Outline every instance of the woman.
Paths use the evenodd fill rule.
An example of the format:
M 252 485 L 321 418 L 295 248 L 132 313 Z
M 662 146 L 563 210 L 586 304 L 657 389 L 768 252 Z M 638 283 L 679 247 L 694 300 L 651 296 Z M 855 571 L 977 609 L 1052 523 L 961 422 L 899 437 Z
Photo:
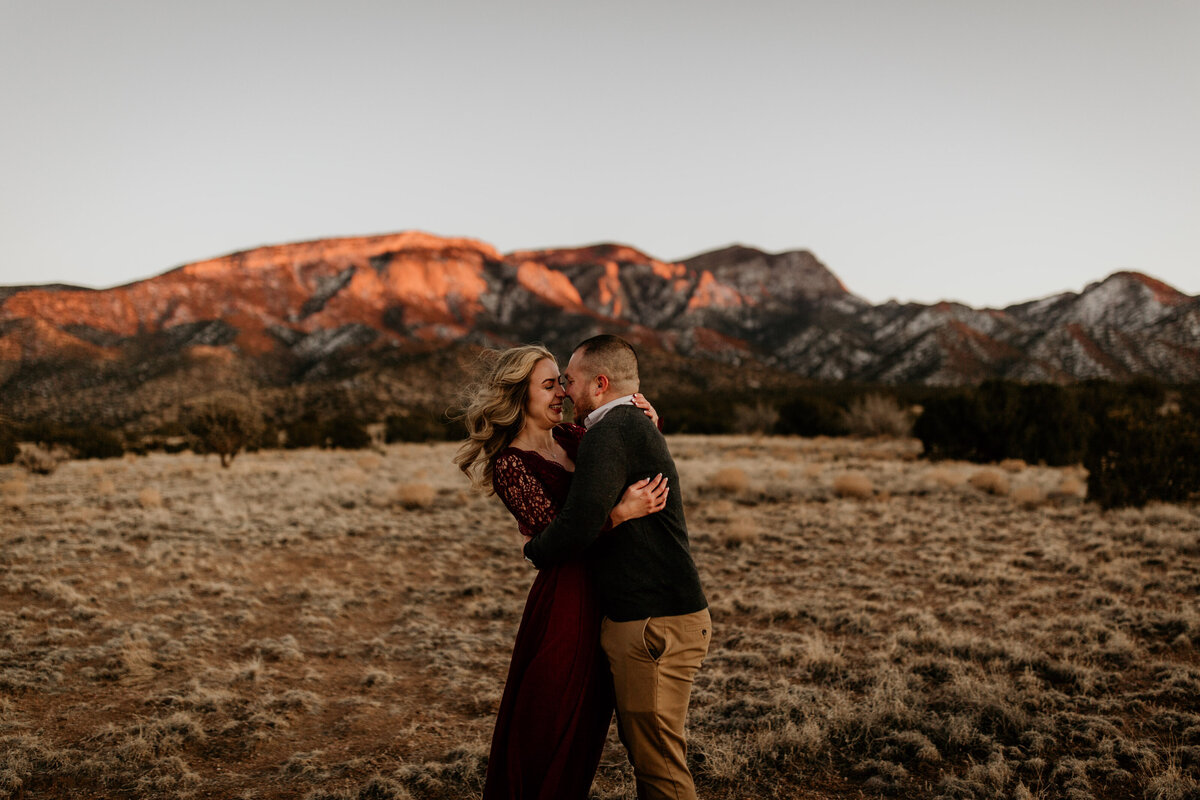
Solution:
M 601 755 L 613 709 L 611 675 L 599 642 L 600 613 L 585 566 L 577 561 L 539 571 L 529 592 L 495 726 L 484 792 L 484 800 L 586 800 Z M 546 348 L 531 344 L 501 352 L 474 389 L 462 415 L 470 435 L 454 460 L 478 489 L 492 488 L 514 516 L 525 542 L 538 534 L 557 514 L 569 491 L 582 426 L 563 424 L 563 393 L 555 360 Z M 609 518 L 610 526 L 660 510 L 665 505 L 666 488 L 661 478 L 630 486 Z M 637 404 L 656 420 L 653 409 L 638 395 Z

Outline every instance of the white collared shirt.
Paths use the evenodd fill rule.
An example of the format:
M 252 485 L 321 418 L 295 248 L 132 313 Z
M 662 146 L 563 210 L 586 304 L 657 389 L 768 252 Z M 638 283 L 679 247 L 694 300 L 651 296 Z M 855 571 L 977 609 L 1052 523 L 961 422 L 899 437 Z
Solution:
M 584 427 L 589 429 L 597 423 L 613 408 L 620 405 L 633 405 L 633 395 L 631 394 L 616 399 L 607 403 L 591 412 L 584 420 Z

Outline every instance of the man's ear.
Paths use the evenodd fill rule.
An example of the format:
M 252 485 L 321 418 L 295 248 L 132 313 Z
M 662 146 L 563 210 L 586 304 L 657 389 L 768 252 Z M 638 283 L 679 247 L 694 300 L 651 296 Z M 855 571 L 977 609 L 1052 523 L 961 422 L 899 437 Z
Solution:
M 601 394 L 606 393 L 609 389 L 611 385 L 609 379 L 604 375 L 598 375 L 596 378 L 599 390 Z

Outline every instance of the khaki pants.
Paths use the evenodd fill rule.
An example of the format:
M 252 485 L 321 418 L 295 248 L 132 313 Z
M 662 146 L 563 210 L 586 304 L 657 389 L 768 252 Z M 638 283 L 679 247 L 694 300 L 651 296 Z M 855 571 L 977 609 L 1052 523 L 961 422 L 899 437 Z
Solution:
M 601 630 L 601 644 L 608 657 L 614 680 L 619 734 L 633 764 L 639 800 L 694 800 L 696 795 L 691 775 L 686 764 L 685 721 L 693 679 L 707 652 L 712 632 L 709 610 L 703 610 L 685 615 L 618 622 L 604 618 Z

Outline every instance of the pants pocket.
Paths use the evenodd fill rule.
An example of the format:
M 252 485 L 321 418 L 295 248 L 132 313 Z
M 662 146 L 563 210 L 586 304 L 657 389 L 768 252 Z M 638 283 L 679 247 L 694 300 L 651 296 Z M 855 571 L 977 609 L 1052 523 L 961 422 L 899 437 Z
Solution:
M 643 645 L 651 660 L 658 661 L 667 649 L 666 630 L 662 623 L 652 618 L 647 620 L 643 628 Z

